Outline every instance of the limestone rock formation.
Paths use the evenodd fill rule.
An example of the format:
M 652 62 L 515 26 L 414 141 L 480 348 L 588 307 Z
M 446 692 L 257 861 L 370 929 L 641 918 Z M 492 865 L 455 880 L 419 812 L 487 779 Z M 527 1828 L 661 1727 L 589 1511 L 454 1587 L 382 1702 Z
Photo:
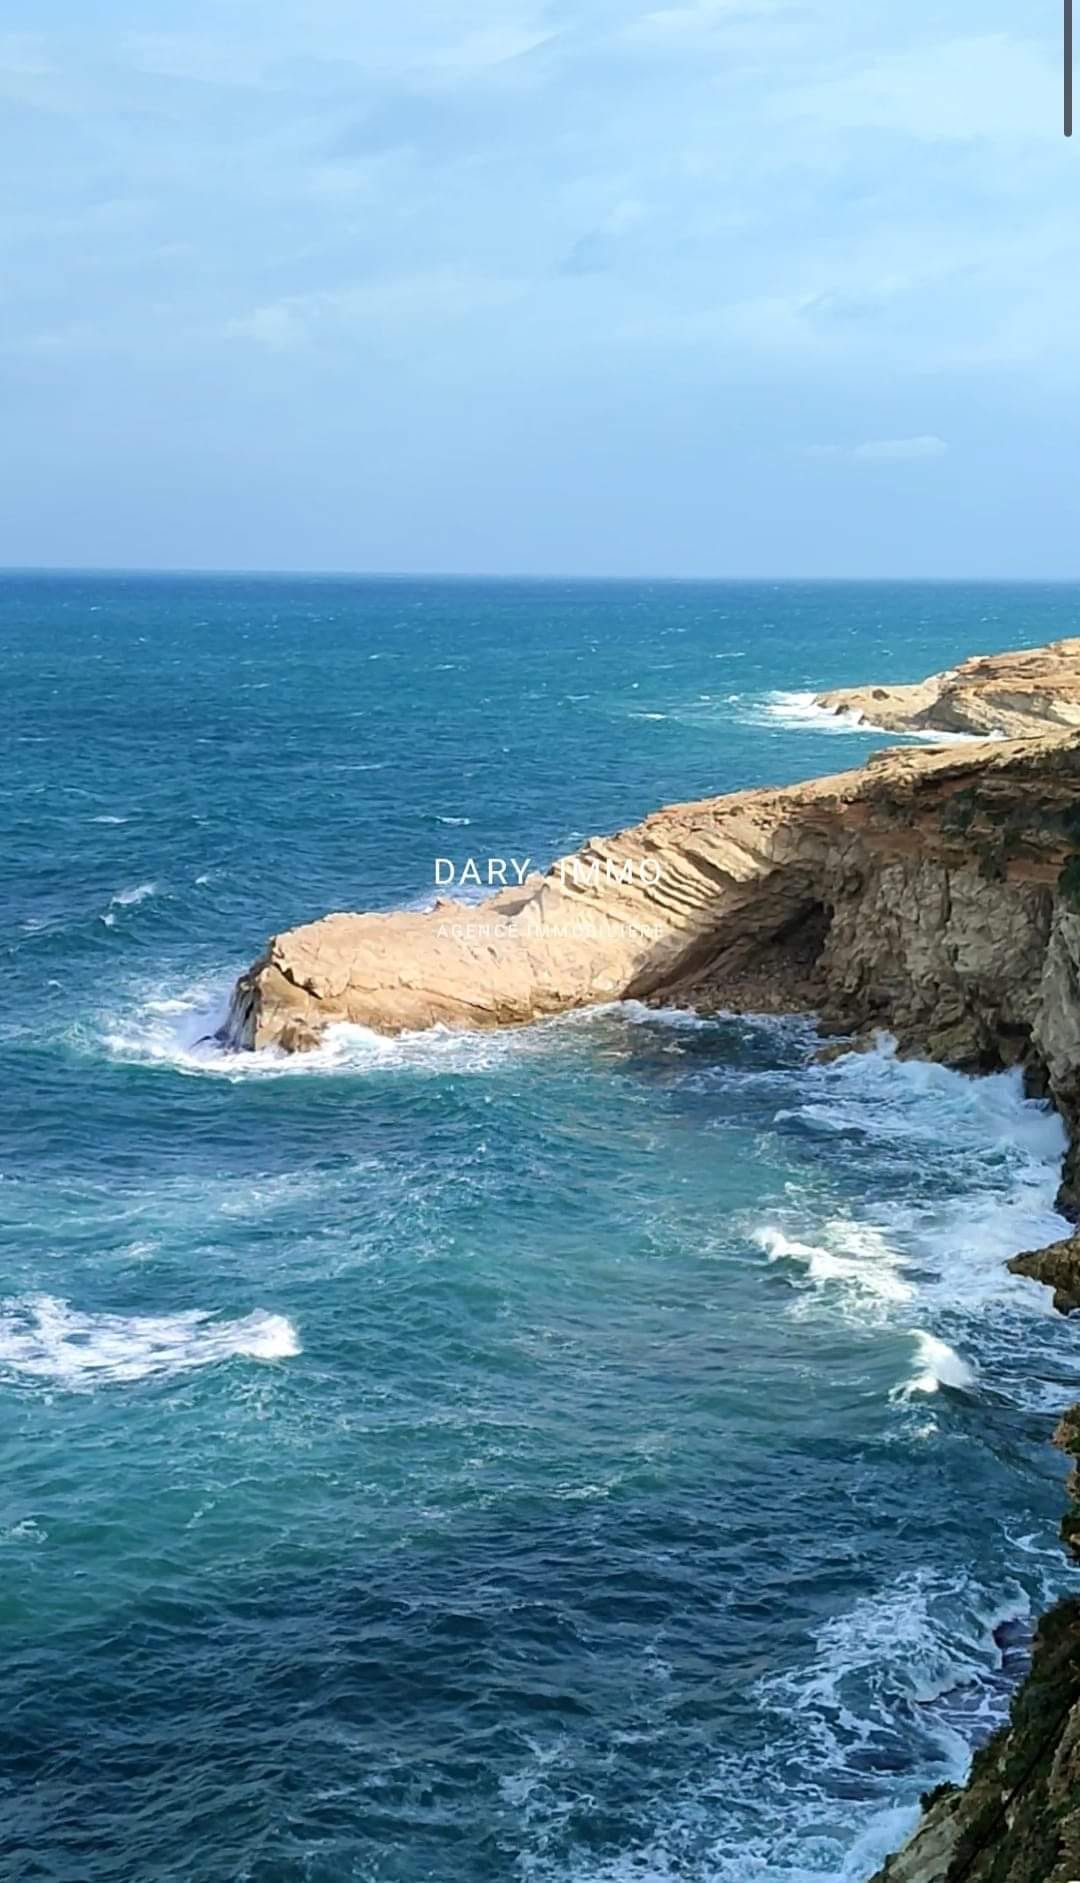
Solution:
M 1054 1307 L 1061 1313 L 1071 1313 L 1080 1308 L 1080 1234 L 1074 1234 L 1042 1249 L 1017 1255 L 1007 1265 L 1012 1272 L 1038 1281 L 1052 1288 Z
M 475 907 L 444 901 L 425 913 L 336 914 L 277 936 L 237 984 L 222 1037 L 236 1048 L 310 1049 L 332 1023 L 353 1022 L 389 1032 L 428 1026 L 497 1027 L 617 998 L 758 1010 L 815 1009 L 834 1030 L 864 1037 L 876 1027 L 893 1032 L 901 1048 L 975 1072 L 1022 1065 L 1030 1089 L 1053 1096 L 1071 1135 L 1061 1202 L 1080 1214 L 1080 639 L 1032 652 L 975 660 L 913 688 L 872 688 L 822 696 L 821 703 L 894 729 L 1013 734 L 1015 739 L 879 754 L 860 770 L 783 789 L 751 791 L 665 809 Z M 1080 1599 L 1059 1604 L 1039 1625 L 1031 1673 L 1015 1697 L 1010 1723 L 976 1755 L 969 1784 L 935 1797 L 910 1843 L 886 1864 L 875 1883 L 1071 1883 L 1080 1877 Z M 1062 1309 L 1080 1308 L 1080 1233 L 1014 1261 L 1015 1271 L 1050 1284 Z M 1080 1407 L 1062 1421 L 1057 1441 L 1080 1460 Z M 1080 1556 L 1080 1510 L 1062 1532 Z M 1080 1503 L 1080 1469 L 1069 1486 Z
M 976 657 L 914 685 L 886 686 L 872 685 L 828 691 L 817 696 L 817 704 L 828 711 L 855 715 L 880 730 L 895 732 L 936 732 L 1012 738 L 1036 735 L 1057 728 L 1080 728 L 1080 639 L 1069 638 L 1031 650 Z
M 1069 1122 L 1080 1113 L 1080 735 L 1056 734 L 1035 740 L 884 752 L 859 770 L 782 789 L 750 791 L 665 809 L 609 839 L 597 838 L 544 875 L 474 906 L 443 903 L 424 913 L 336 914 L 277 936 L 235 989 L 223 1037 L 237 1047 L 300 1050 L 315 1045 L 325 1025 L 346 1020 L 389 1032 L 431 1025 L 494 1027 L 622 997 L 716 1008 L 816 1009 L 835 1029 L 887 1028 L 902 1047 L 972 1071 L 1023 1063 L 1036 1089 L 1050 1091 Z

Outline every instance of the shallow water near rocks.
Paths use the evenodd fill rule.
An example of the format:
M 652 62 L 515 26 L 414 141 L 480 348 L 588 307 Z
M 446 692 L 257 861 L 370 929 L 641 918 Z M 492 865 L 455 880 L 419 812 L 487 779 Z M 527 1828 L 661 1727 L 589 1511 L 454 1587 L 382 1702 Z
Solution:
M 809 1021 L 695 1016 L 621 1005 L 500 1035 L 433 1033 L 390 1040 L 342 1027 L 311 1057 L 227 1056 L 210 1042 L 232 981 L 274 929 L 336 907 L 390 907 L 432 895 L 435 857 L 551 857 L 668 801 L 837 768 L 885 742 L 858 727 L 828 734 L 789 701 L 819 686 L 912 678 L 978 650 L 1036 643 L 1074 630 L 1075 592 L 1058 589 L 245 581 L 23 577 L 0 581 L 7 864 L 0 885 L 6 997 L 0 1017 L 0 1340 L 4 1865 L 82 1883 L 428 1883 L 860 1882 L 903 1833 L 923 1789 L 962 1771 L 970 1748 L 1004 1712 L 1035 1612 L 1075 1581 L 1056 1546 L 1064 1466 L 1046 1443 L 1057 1410 L 1080 1394 L 1080 1345 L 1043 1290 L 1006 1274 L 1008 1254 L 1053 1238 L 1062 1128 L 1008 1076 L 977 1082 L 878 1052 L 818 1066 Z

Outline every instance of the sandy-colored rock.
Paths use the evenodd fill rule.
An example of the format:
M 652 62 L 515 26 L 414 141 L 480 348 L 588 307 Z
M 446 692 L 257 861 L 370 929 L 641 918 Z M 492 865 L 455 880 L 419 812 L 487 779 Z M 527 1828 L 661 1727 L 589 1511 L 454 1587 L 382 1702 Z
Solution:
M 952 1789 L 929 1805 L 916 1830 L 901 1850 L 887 1860 L 875 1883 L 944 1883 L 963 1828 L 964 1793 L 957 1789 Z
M 473 907 L 444 903 L 426 912 L 333 915 L 278 936 L 237 985 L 223 1036 L 237 1047 L 307 1049 L 327 1025 L 344 1020 L 389 1032 L 432 1025 L 491 1027 L 625 997 L 711 1007 L 815 1009 L 834 1027 L 890 1029 L 906 1051 L 918 1051 L 971 1071 L 1023 1063 L 1037 1086 L 1051 1092 L 1069 1121 L 1080 1116 L 1080 733 L 1031 740 L 885 752 L 858 770 L 804 784 L 671 806 L 608 839 L 597 838 L 543 876 Z
M 879 729 L 892 732 L 935 732 L 1014 738 L 1037 735 L 1055 728 L 1080 728 L 1080 638 L 1070 638 L 1029 650 L 977 657 L 913 685 L 892 686 L 872 685 L 832 690 L 818 695 L 817 704 L 828 711 L 854 715 Z
M 891 1030 L 902 1048 L 976 1072 L 1021 1064 L 1031 1089 L 1052 1095 L 1071 1133 L 1062 1203 L 1080 1206 L 1080 640 L 975 662 L 915 687 L 821 696 L 822 702 L 897 729 L 1017 733 L 1017 739 L 879 754 L 860 770 L 784 789 L 752 791 L 668 808 L 476 907 L 442 902 L 426 913 L 336 914 L 278 936 L 237 984 L 222 1037 L 236 1047 L 306 1050 L 331 1023 L 347 1021 L 391 1032 L 434 1024 L 489 1028 L 617 998 L 778 1010 L 813 1007 L 831 1028 L 864 1038 L 877 1026 Z M 976 1755 L 969 1783 L 935 1797 L 909 1844 L 886 1863 L 876 1883 L 1069 1883 L 1080 1878 L 1080 1599 L 1058 1604 L 1039 1624 L 1030 1675 L 1015 1695 L 1010 1723 Z M 1053 1287 L 1060 1308 L 1080 1307 L 1080 1235 L 1016 1259 L 1012 1267 Z M 1061 1422 L 1056 1441 L 1080 1459 L 1080 1406 Z M 1080 1556 L 1080 1507 L 1064 1520 L 1063 1538 Z M 1080 1506 L 1080 1471 L 1072 1473 L 1069 1493 Z
M 1061 1313 L 1072 1313 L 1080 1308 L 1080 1234 L 1074 1234 L 1039 1250 L 1022 1253 L 1013 1258 L 1007 1265 L 1012 1272 L 1040 1282 L 1053 1289 L 1053 1306 Z

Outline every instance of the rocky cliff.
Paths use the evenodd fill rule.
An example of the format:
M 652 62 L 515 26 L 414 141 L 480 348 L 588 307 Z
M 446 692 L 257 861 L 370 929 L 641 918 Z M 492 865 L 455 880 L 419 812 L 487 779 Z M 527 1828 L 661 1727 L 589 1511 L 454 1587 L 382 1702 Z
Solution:
M 968 1781 L 961 1787 L 945 1787 L 926 1801 L 927 1809 L 913 1837 L 877 1874 L 872 1883 L 1075 1883 L 1080 1876 L 1080 1597 L 1058 1603 L 1038 1624 L 1030 1673 L 1014 1697 L 1009 1722 L 976 1754 Z M 1064 1416 L 1054 1441 L 1080 1460 L 1080 1406 Z M 1063 1525 L 1063 1537 L 1074 1553 L 1080 1555 L 1080 1517 L 1074 1509 Z M 1074 1470 L 1069 1482 L 1073 1503 L 1080 1497 L 1080 1471 Z
M 886 752 L 856 771 L 784 789 L 754 791 L 668 808 L 557 863 L 548 873 L 472 907 L 443 902 L 427 912 L 332 916 L 277 936 L 235 989 L 223 1036 L 232 1046 L 302 1050 L 316 1044 L 324 1026 L 346 1020 L 389 1032 L 431 1025 L 494 1026 L 622 997 L 713 1007 L 816 1009 L 838 1031 L 888 1027 L 902 1047 L 972 1071 L 1023 1063 L 1034 1090 L 1050 1092 L 1070 1123 L 1080 1110 L 1080 733 L 1033 740 Z
M 301 1051 L 316 1045 L 325 1026 L 348 1021 L 388 1031 L 431 1025 L 498 1026 L 625 996 L 709 1008 L 814 1009 L 840 1033 L 887 1028 L 905 1049 L 975 1072 L 1021 1064 L 1031 1090 L 1052 1096 L 1070 1129 L 1062 1207 L 1080 1210 L 1080 640 L 1033 652 L 972 662 L 914 688 L 822 695 L 822 703 L 901 729 L 1040 734 L 968 745 L 881 753 L 859 770 L 801 785 L 672 806 L 473 907 L 444 901 L 425 913 L 337 914 L 277 936 L 236 987 L 222 1036 L 231 1046 Z M 968 1784 L 937 1796 L 909 1844 L 886 1864 L 875 1883 L 1071 1883 L 1080 1877 L 1080 1599 L 1060 1604 L 1040 1623 L 1030 1675 L 1015 1698 L 1010 1724 L 977 1754 Z M 1051 1286 L 1063 1311 L 1080 1307 L 1080 1235 L 1015 1260 L 1014 1268 Z M 1080 1459 L 1080 1407 L 1062 1421 L 1057 1440 Z M 1080 1555 L 1080 1512 L 1066 1519 L 1063 1534 Z M 1069 1482 L 1080 1502 L 1080 1470 Z
M 974 658 L 916 684 L 890 687 L 875 685 L 829 691 L 817 696 L 817 704 L 827 711 L 854 716 L 884 731 L 1026 737 L 1057 728 L 1080 728 L 1080 639 L 1066 639 L 1035 649 Z

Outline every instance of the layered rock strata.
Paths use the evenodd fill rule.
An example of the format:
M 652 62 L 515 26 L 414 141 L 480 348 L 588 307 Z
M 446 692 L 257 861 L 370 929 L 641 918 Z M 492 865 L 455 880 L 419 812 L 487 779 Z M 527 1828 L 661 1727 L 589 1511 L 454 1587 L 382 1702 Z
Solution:
M 716 1008 L 814 1009 L 837 1031 L 887 1027 L 908 1050 L 975 1072 L 1023 1063 L 1034 1089 L 1050 1093 L 1071 1125 L 1080 1109 L 1080 734 L 1034 740 L 883 753 L 857 771 L 777 790 L 759 790 L 667 808 L 609 839 L 596 839 L 540 877 L 473 907 L 444 902 L 425 912 L 335 915 L 276 936 L 235 989 L 223 1036 L 234 1047 L 302 1050 L 316 1045 L 326 1025 L 345 1021 L 389 1032 L 441 1024 L 474 1028 L 516 1023 L 622 997 Z
M 974 1072 L 1022 1065 L 1030 1090 L 1053 1097 L 1070 1131 L 1061 1205 L 1080 1210 L 1080 732 L 1043 729 L 1080 726 L 1080 639 L 1029 653 L 974 661 L 914 688 L 871 688 L 821 696 L 821 704 L 900 730 L 1021 734 L 1014 740 L 879 754 L 860 770 L 795 786 L 669 807 L 475 907 L 444 901 L 425 913 L 336 914 L 277 936 L 237 984 L 221 1037 L 232 1046 L 300 1051 L 316 1046 L 327 1026 L 346 1021 L 390 1032 L 436 1024 L 491 1028 L 623 997 L 714 1008 L 815 1009 L 834 1030 L 852 1035 L 887 1027 L 904 1049 Z M 1072 1883 L 1080 1877 L 1080 1598 L 1060 1604 L 1039 1623 L 1030 1675 L 1016 1695 L 1009 1724 L 976 1755 L 969 1782 L 935 1796 L 911 1842 L 886 1864 L 875 1883 Z M 1080 1307 L 1080 1234 L 1014 1260 L 1014 1270 L 1050 1285 L 1063 1312 Z M 1063 1419 L 1056 1440 L 1080 1460 L 1080 1407 Z M 1080 1511 L 1064 1523 L 1065 1542 L 1080 1555 Z M 1080 1504 L 1080 1469 L 1069 1486 Z
M 976 657 L 916 684 L 895 686 L 872 685 L 832 690 L 818 695 L 816 703 L 829 712 L 854 715 L 875 727 L 889 732 L 963 734 L 977 736 L 1026 737 L 1055 729 L 1080 727 L 1080 639 L 1069 638 L 1031 650 Z

